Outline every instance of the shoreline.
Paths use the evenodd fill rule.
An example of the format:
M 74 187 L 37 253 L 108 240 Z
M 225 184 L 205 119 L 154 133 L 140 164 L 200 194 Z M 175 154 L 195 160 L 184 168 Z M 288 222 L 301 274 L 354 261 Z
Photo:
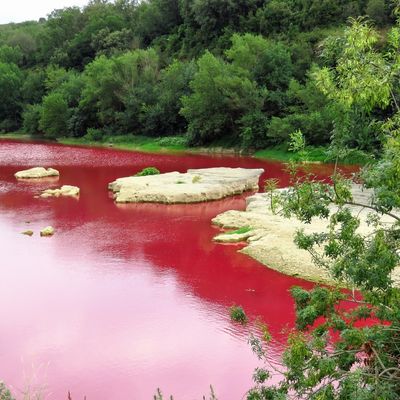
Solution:
M 184 154 L 215 155 L 243 157 L 249 157 L 261 160 L 283 162 L 287 162 L 294 158 L 293 153 L 287 151 L 282 148 L 277 148 L 273 147 L 255 151 L 232 147 L 226 147 L 218 145 L 207 147 L 190 147 L 180 144 L 161 144 L 157 141 L 161 138 L 136 137 L 136 141 L 119 141 L 114 142 L 110 141 L 104 141 L 84 140 L 80 138 L 63 138 L 51 139 L 39 137 L 33 137 L 29 135 L 21 133 L 8 133 L 6 134 L 0 134 L 0 140 L 5 139 L 18 140 L 32 142 L 37 142 L 58 143 L 64 145 L 88 147 L 96 147 L 130 151 L 136 151 L 148 153 L 164 153 L 177 155 Z M 330 161 L 323 161 L 323 156 L 324 148 L 320 148 L 304 163 L 313 164 L 330 164 Z
M 287 219 L 280 215 L 272 212 L 269 206 L 269 196 L 265 193 L 258 193 L 246 198 L 246 211 L 230 210 L 218 215 L 212 219 L 212 224 L 217 226 L 224 230 L 214 238 L 214 242 L 225 243 L 245 243 L 245 247 L 238 251 L 251 257 L 267 267 L 287 275 L 313 282 L 323 284 L 335 285 L 339 283 L 333 279 L 327 271 L 320 268 L 315 265 L 310 254 L 306 251 L 298 248 L 294 242 L 294 236 L 297 230 L 302 229 L 307 233 L 320 232 L 326 231 L 329 220 L 314 217 L 310 224 L 304 224 L 294 218 Z M 370 211 L 357 206 L 349 206 L 351 212 L 360 216 L 360 222 L 359 233 L 367 234 L 372 230 L 367 221 Z M 359 185 L 354 185 L 353 190 L 354 198 L 361 202 L 368 201 L 370 194 L 367 190 L 362 190 Z M 400 265 L 392 272 L 392 278 L 396 287 L 400 287 Z M 382 220 L 388 223 L 394 223 L 390 217 L 384 216 Z M 243 233 L 227 232 L 227 230 L 243 230 Z M 331 208 L 333 212 L 336 207 L 332 205 Z

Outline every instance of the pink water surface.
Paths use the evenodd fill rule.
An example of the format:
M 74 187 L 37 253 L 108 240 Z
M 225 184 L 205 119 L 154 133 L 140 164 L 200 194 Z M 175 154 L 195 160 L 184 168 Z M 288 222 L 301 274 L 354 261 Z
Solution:
M 262 178 L 275 177 L 284 185 L 289 181 L 281 164 L 248 158 L 149 154 L 108 149 L 71 147 L 52 144 L 0 141 L 0 379 L 6 382 L 18 397 L 28 387 L 42 391 L 48 400 L 65 400 L 69 390 L 73 400 L 139 400 L 151 399 L 158 386 L 177 400 L 201 399 L 212 384 L 220 400 L 240 400 L 250 386 L 252 371 L 259 363 L 247 342 L 251 326 L 245 329 L 229 320 L 229 306 L 240 303 L 251 318 L 261 316 L 278 339 L 283 328 L 294 325 L 293 303 L 287 290 L 296 283 L 308 287 L 307 283 L 280 274 L 237 252 L 238 245 L 217 245 L 211 240 L 219 230 L 209 222 L 215 215 L 229 209 L 244 209 L 245 195 L 210 203 L 190 205 L 115 205 L 107 189 L 107 184 L 119 177 L 130 175 L 147 166 L 155 166 L 163 172 L 193 168 L 221 166 L 263 168 L 267 171 Z M 17 182 L 13 175 L 16 171 L 34 166 L 50 166 L 60 170 L 60 180 Z M 81 189 L 79 200 L 72 198 L 34 198 L 41 190 L 64 184 L 78 185 Z M 40 238 L 37 231 L 48 225 L 53 225 L 57 233 L 51 238 Z M 319 176 L 329 175 L 330 167 L 320 166 Z M 31 238 L 20 234 L 27 228 L 36 232 Z M 278 347 L 270 352 L 280 353 Z

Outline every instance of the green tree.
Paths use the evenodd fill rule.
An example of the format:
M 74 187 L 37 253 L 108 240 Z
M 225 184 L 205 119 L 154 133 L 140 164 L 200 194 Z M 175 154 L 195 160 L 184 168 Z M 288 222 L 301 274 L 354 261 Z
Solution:
M 174 61 L 168 67 L 161 71 L 160 80 L 156 90 L 156 102 L 148 106 L 145 110 L 143 132 L 148 135 L 155 135 L 160 136 L 164 135 L 171 136 L 186 133 L 187 125 L 185 118 L 179 112 L 182 107 L 182 97 L 190 94 L 190 89 L 189 84 L 193 78 L 197 68 L 195 62 L 186 62 Z
M 258 6 L 264 2 L 263 0 L 199 0 L 195 1 L 189 0 L 180 0 L 180 13 L 183 20 L 182 29 L 185 34 L 183 42 L 184 47 L 188 54 L 193 55 L 198 55 L 206 49 L 210 49 L 215 47 L 223 33 L 228 31 L 228 39 L 234 31 L 242 31 L 241 27 L 245 25 L 247 16 L 255 12 Z
M 143 2 L 137 7 L 136 16 L 137 23 L 135 29 L 135 33 L 145 45 L 150 45 L 152 41 L 161 36 L 168 34 L 178 27 L 182 21 L 179 10 L 179 0 L 150 0 L 152 1 Z
M 19 124 L 21 108 L 21 89 L 23 82 L 23 74 L 16 64 L 10 63 L 0 62 L 0 91 L 1 95 L 0 106 L 0 130 L 12 130 L 18 128 Z
M 40 128 L 40 121 L 42 113 L 42 108 L 41 104 L 28 104 L 22 116 L 23 120 L 23 128 L 24 132 L 30 135 L 36 135 L 41 133 Z
M 143 116 L 149 104 L 153 104 L 156 100 L 155 95 L 156 85 L 159 79 L 159 63 L 157 53 L 152 49 L 146 50 L 137 50 L 125 53 L 119 56 L 108 58 L 104 56 L 100 56 L 87 66 L 84 72 L 84 86 L 80 103 L 80 108 L 91 109 L 97 114 L 99 126 L 112 126 L 119 131 L 126 132 L 134 132 L 141 129 Z
M 230 64 L 228 64 L 206 52 L 198 61 L 198 70 L 190 85 L 193 92 L 190 96 L 186 96 L 182 98 L 183 107 L 181 112 L 188 122 L 188 133 L 192 144 L 206 143 L 222 137 L 235 137 L 239 132 L 240 120 L 247 112 L 258 110 L 262 107 L 264 94 L 249 77 L 248 71 Z
M 81 31 L 86 20 L 78 6 L 55 10 L 50 14 L 42 32 L 41 31 L 38 39 L 40 51 L 38 58 L 47 64 L 49 60 L 53 60 L 57 63 L 64 65 L 68 64 L 68 60 L 67 51 L 69 44 L 76 34 Z
M 369 0 L 367 4 L 366 10 L 366 14 L 378 25 L 380 26 L 384 25 L 387 21 L 387 12 L 386 5 L 384 0 Z
M 40 116 L 39 127 L 41 131 L 43 131 L 46 137 L 54 138 L 67 135 L 67 125 L 69 114 L 68 104 L 61 93 L 53 92 L 48 95 L 43 99 L 43 103 Z
M 27 70 L 21 91 L 22 91 L 22 98 L 24 103 L 29 104 L 40 103 L 42 99 L 46 92 L 46 85 L 45 83 L 47 75 L 45 70 L 41 69 L 35 69 L 33 70 Z
M 330 46 L 335 46 L 335 52 L 338 52 L 335 68 L 324 67 L 314 74 L 318 86 L 331 102 L 332 106 L 336 108 L 335 129 L 333 139 L 340 147 L 345 147 L 354 142 L 353 130 L 354 126 L 353 122 L 355 115 L 364 126 L 373 122 L 375 110 L 381 109 L 390 111 L 390 102 L 393 97 L 393 82 L 398 68 L 390 64 L 389 55 L 385 56 L 376 50 L 376 46 L 378 42 L 378 34 L 370 25 L 359 19 L 353 21 L 351 28 L 346 30 L 338 51 L 336 41 L 327 41 L 328 51 Z M 360 136 L 355 144 L 363 150 L 372 151 L 379 141 L 379 130 L 371 134 L 371 129 L 363 129 L 364 137 Z
M 278 32 L 285 31 L 291 28 L 294 22 L 294 11 L 293 7 L 292 2 L 288 2 L 283 0 L 271 0 L 264 5 L 264 7 L 258 9 L 256 14 L 256 18 L 257 24 L 261 33 L 267 35 L 273 32 Z
M 0 61 L 6 63 L 16 64 L 17 65 L 21 63 L 22 59 L 22 54 L 19 48 L 17 47 L 13 47 L 6 45 L 4 45 L 0 47 Z
M 317 287 L 309 291 L 296 287 L 291 290 L 296 304 L 297 328 L 289 337 L 283 360 L 286 370 L 279 385 L 272 386 L 267 383 L 268 373 L 255 375 L 257 385 L 248 393 L 248 399 L 283 399 L 289 397 L 315 399 L 400 399 L 400 301 L 400 291 L 391 274 L 400 261 L 400 217 L 397 211 L 400 207 L 400 112 L 393 103 L 396 112 L 388 117 L 381 129 L 386 134 L 382 159 L 362 169 L 360 176 L 364 186 L 372 191 L 370 199 L 361 201 L 354 198 L 351 188 L 352 181 L 343 177 L 336 171 L 332 177 L 333 185 L 317 182 L 311 177 L 292 175 L 292 188 L 279 195 L 273 194 L 272 200 L 285 216 L 294 216 L 308 224 L 316 216 L 327 219 L 327 232 L 309 234 L 299 231 L 295 238 L 297 245 L 310 253 L 318 266 L 328 271 L 339 287 L 344 286 L 354 290 L 343 291 L 336 288 Z M 356 104 L 367 113 L 376 108 L 386 108 L 397 100 L 391 94 L 395 81 L 391 79 L 399 69 L 395 59 L 385 64 L 373 48 L 374 38 L 370 26 L 356 20 L 346 33 L 345 52 L 339 60 L 335 71 L 323 71 L 318 84 L 325 90 L 330 87 L 332 96 L 345 110 Z M 350 212 L 354 204 L 370 210 L 368 217 L 369 233 L 360 232 L 360 214 Z M 253 348 L 263 354 L 262 343 L 253 339 Z M 293 147 L 297 151 L 302 150 L 305 141 L 297 140 Z M 398 53 L 398 42 L 391 40 L 393 55 Z M 362 64 L 368 60 L 379 61 L 369 68 Z M 350 66 L 358 63 L 363 67 L 351 73 Z M 362 82 L 370 83 L 361 90 Z M 365 323 L 369 317 L 374 322 Z M 379 90 L 378 96 L 373 90 Z
M 301 130 L 305 137 L 308 144 L 313 145 L 323 145 L 329 142 L 334 127 L 333 122 L 335 118 L 335 109 L 330 103 L 327 97 L 317 87 L 311 73 L 309 78 L 304 85 L 294 79 L 290 81 L 289 87 L 286 93 L 287 103 L 287 108 L 284 115 L 280 117 L 273 117 L 269 125 L 267 134 L 268 142 L 272 144 L 283 142 L 288 142 L 291 133 L 297 130 Z

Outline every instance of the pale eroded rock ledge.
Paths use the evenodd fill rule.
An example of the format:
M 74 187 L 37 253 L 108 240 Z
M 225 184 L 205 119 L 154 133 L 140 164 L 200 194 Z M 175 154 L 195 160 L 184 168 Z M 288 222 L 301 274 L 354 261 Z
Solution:
M 149 202 L 170 204 L 177 203 L 193 203 L 216 200 L 245 192 L 251 190 L 258 190 L 259 177 L 265 171 L 262 169 L 223 168 L 189 169 L 186 173 L 172 172 L 163 174 L 146 176 L 137 176 L 120 178 L 109 184 L 109 189 L 115 193 L 115 201 L 118 203 L 128 203 Z
M 273 213 L 270 208 L 268 194 L 258 193 L 246 199 L 246 211 L 230 210 L 219 215 L 212 220 L 212 223 L 225 229 L 238 229 L 246 227 L 252 228 L 243 234 L 230 234 L 222 233 L 215 237 L 214 241 L 229 243 L 241 241 L 247 242 L 247 246 L 239 251 L 252 257 L 268 267 L 288 275 L 299 277 L 311 281 L 325 283 L 333 283 L 332 279 L 326 271 L 317 267 L 313 263 L 310 255 L 307 251 L 299 249 L 295 244 L 293 239 L 296 231 L 302 228 L 307 233 L 326 231 L 329 220 L 314 218 L 311 224 L 303 224 L 294 218 L 288 219 Z M 366 222 L 367 217 L 371 210 L 359 207 L 351 206 L 352 211 L 360 216 L 361 223 L 359 231 L 367 234 L 371 229 Z M 367 204 L 370 197 L 369 191 L 362 191 L 360 186 L 354 186 L 353 190 L 355 201 Z M 394 270 L 392 277 L 398 287 L 400 285 L 400 267 Z M 391 218 L 385 216 L 384 221 L 388 223 L 394 222 Z
M 68 185 L 64 185 L 59 188 L 53 189 L 47 189 L 42 192 L 40 196 L 45 198 L 49 197 L 70 196 L 74 197 L 79 196 L 80 191 L 80 187 Z
M 59 176 L 59 171 L 55 169 L 51 168 L 36 167 L 16 172 L 14 175 L 17 179 L 34 179 L 50 177 Z

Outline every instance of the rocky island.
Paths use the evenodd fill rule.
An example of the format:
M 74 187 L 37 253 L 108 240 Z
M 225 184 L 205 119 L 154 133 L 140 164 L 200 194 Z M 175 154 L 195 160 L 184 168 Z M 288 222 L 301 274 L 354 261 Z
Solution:
M 113 191 L 115 195 L 115 201 L 118 203 L 134 203 L 147 202 L 171 204 L 180 203 L 194 203 L 208 201 L 217 200 L 230 196 L 240 194 L 246 191 L 254 190 L 258 190 L 259 177 L 265 171 L 262 169 L 227 168 L 222 167 L 218 168 L 190 169 L 185 173 L 171 172 L 157 175 L 141 176 L 136 176 L 120 178 L 109 184 L 109 190 Z
M 16 172 L 14 175 L 17 179 L 35 179 L 51 177 L 57 177 L 60 175 L 58 170 L 51 168 L 38 167 L 34 167 L 32 168 Z

